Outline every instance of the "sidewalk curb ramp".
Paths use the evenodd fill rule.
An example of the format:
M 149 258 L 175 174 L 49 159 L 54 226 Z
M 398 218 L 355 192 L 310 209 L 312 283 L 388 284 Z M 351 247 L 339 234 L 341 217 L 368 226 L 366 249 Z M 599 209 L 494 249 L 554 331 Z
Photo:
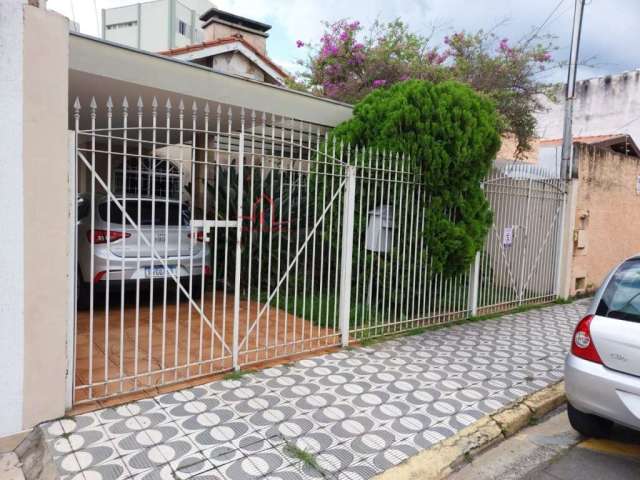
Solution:
M 531 394 L 503 408 L 495 413 L 488 415 L 450 437 L 376 476 L 374 480 L 440 480 L 445 478 L 461 466 L 488 448 L 513 435 L 534 420 L 540 418 L 566 401 L 563 381 L 561 381 Z

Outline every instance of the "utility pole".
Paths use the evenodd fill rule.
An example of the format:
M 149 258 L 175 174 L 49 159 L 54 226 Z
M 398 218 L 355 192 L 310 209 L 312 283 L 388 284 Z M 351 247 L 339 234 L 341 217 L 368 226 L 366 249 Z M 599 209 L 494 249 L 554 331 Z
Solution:
M 572 178 L 572 159 L 573 155 L 572 126 L 573 102 L 575 95 L 575 89 L 577 65 L 579 51 L 580 37 L 585 0 L 575 0 L 574 19 L 573 24 L 569 66 L 566 94 L 562 149 L 560 171 L 561 178 L 568 179 Z

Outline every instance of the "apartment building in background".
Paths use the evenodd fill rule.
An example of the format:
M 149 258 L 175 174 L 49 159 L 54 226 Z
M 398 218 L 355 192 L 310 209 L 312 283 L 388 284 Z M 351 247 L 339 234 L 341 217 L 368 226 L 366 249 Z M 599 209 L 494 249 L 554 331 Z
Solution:
M 213 7 L 212 3 L 208 0 L 155 0 L 153 1 L 127 5 L 102 10 L 102 38 L 109 41 L 148 51 L 158 52 L 182 47 L 200 42 L 204 39 L 201 27 L 200 16 Z

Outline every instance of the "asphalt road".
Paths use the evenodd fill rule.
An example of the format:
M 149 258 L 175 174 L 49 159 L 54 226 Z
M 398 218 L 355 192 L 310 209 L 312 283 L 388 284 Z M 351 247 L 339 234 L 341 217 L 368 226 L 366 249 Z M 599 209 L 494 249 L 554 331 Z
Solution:
M 608 439 L 590 439 L 582 437 L 573 430 L 569 424 L 565 408 L 550 413 L 537 424 L 526 428 L 519 433 L 477 457 L 470 463 L 448 478 L 452 480 L 598 480 L 640 480 L 640 433 L 621 427 L 615 427 Z

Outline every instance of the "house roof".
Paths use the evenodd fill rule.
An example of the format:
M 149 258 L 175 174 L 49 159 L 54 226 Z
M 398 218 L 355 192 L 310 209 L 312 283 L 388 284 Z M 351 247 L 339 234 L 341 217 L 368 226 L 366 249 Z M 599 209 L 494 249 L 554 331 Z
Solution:
M 605 148 L 609 148 L 619 153 L 640 157 L 640 150 L 630 135 L 619 133 L 613 134 L 598 135 L 586 136 L 573 136 L 573 142 L 599 146 Z M 557 138 L 555 139 L 544 139 L 540 140 L 540 146 L 557 146 L 562 144 L 562 138 Z
M 215 8 L 211 8 L 201 15 L 199 19 L 205 23 L 210 23 L 209 21 L 213 19 L 218 19 L 254 30 L 264 33 L 271 29 L 271 25 L 260 22 L 241 16 Z
M 202 50 L 212 47 L 236 43 L 240 44 L 251 51 L 280 75 L 285 78 L 289 78 L 288 74 L 276 64 L 271 59 L 245 40 L 241 34 L 235 34 L 233 35 L 219 38 L 215 40 L 190 45 L 165 51 L 159 53 L 166 56 L 177 56 Z

